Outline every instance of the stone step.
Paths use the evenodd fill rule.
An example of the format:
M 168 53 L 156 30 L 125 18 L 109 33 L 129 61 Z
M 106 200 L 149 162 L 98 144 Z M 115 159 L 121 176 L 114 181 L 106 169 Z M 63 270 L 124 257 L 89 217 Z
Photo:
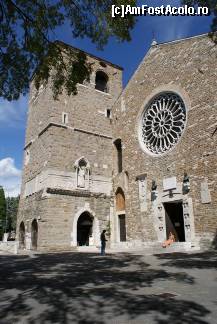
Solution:
M 132 252 L 132 253 L 136 252 L 140 252 L 149 255 L 166 253 L 185 252 L 189 252 L 198 251 L 200 250 L 199 246 L 196 246 L 196 244 L 192 245 L 191 242 L 176 242 L 171 245 L 165 248 L 162 247 L 160 243 L 158 243 L 148 246 L 130 247 L 126 245 L 124 247 L 122 243 L 120 246 L 117 242 L 117 246 L 113 245 L 113 248 L 110 250 L 113 252 Z
M 99 248 L 98 248 L 95 246 L 78 246 L 77 248 L 76 246 L 76 251 L 79 252 L 87 252 L 85 253 L 90 252 L 99 252 Z

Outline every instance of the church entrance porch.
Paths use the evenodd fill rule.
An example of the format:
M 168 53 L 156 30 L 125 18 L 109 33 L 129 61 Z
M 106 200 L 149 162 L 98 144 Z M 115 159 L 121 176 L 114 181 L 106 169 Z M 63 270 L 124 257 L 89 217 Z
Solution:
M 166 232 L 166 236 L 168 240 L 169 234 L 171 231 L 175 237 L 176 242 L 185 242 L 185 228 L 184 224 L 183 211 L 182 202 L 171 202 L 167 203 L 164 203 L 165 214 Z
M 80 246 L 88 246 L 90 245 L 93 231 L 93 219 L 89 213 L 87 212 L 85 212 L 80 215 L 80 216 L 77 223 L 77 245 Z

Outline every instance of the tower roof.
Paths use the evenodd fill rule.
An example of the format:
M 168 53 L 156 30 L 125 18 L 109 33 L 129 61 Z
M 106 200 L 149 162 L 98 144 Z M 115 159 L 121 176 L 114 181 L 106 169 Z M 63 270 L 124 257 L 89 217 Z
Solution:
M 89 56 L 100 61 L 112 66 L 120 70 L 123 70 L 123 67 L 120 66 L 111 62 L 94 55 L 86 51 L 84 51 L 78 48 L 61 41 L 57 40 L 55 42 L 63 46 L 69 47 L 73 50 L 78 51 L 76 52 L 81 52 L 88 55 Z

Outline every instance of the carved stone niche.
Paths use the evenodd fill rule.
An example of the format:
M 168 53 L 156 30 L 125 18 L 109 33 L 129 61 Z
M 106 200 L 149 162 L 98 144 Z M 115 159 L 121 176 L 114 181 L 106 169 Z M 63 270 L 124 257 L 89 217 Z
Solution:
M 188 202 L 189 201 L 183 201 L 183 209 L 188 209 L 188 204 L 189 206 Z
M 208 182 L 206 178 L 201 184 L 201 202 L 202 204 L 206 204 L 211 203 L 211 198 L 210 191 L 208 187 Z
M 192 224 L 192 218 L 190 205 L 188 201 L 187 200 L 183 200 L 183 216 L 184 222 L 185 234 L 185 238 L 186 242 L 187 242 L 191 241 L 193 233 L 194 233 L 194 228 Z
M 77 160 L 76 161 L 74 165 L 76 172 L 76 187 L 79 189 L 89 189 L 90 171 L 90 165 L 87 159 L 83 157 L 82 157 Z
M 142 174 L 136 177 L 136 181 L 138 181 L 139 197 L 140 207 L 140 211 L 142 212 L 147 210 L 147 178 L 146 180 L 147 175 L 146 174 Z
M 158 217 L 158 218 L 160 222 L 163 221 L 163 216 L 161 215 L 159 216 Z

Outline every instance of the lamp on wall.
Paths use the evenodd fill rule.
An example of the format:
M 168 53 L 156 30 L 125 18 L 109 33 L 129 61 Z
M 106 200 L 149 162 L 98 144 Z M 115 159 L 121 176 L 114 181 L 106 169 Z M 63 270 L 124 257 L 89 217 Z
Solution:
M 183 193 L 188 193 L 190 190 L 190 179 L 188 174 L 186 173 L 188 172 L 184 172 L 183 185 Z
M 155 180 L 152 180 L 152 188 L 151 186 L 152 191 L 156 191 L 157 189 L 157 184 Z
M 153 201 L 157 198 L 158 194 L 157 188 L 157 184 L 155 180 L 152 180 L 151 191 L 151 200 Z

